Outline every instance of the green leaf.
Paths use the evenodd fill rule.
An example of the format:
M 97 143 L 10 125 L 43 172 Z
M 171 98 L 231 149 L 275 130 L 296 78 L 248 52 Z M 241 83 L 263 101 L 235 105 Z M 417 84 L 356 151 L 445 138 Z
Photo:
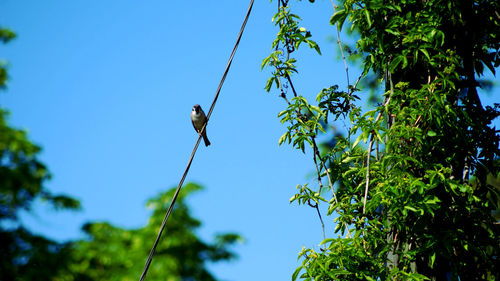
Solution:
M 420 49 L 421 52 L 426 56 L 429 61 L 431 60 L 430 56 L 427 50 L 428 49 Z
M 325 244 L 330 243 L 336 240 L 337 239 L 331 238 L 326 238 L 328 239 L 325 239 L 318 245 L 321 246 Z
M 418 212 L 416 211 L 418 210 L 410 206 L 404 206 L 404 208 L 410 210 L 414 212 Z
M 369 28 L 370 26 L 371 28 L 372 24 L 371 18 L 369 12 L 366 8 L 364 11 L 368 25 Z
M 302 269 L 304 267 L 300 266 L 293 272 L 292 277 L 292 281 L 295 281 L 297 279 L 298 275 Z
M 352 146 L 352 148 L 355 148 L 359 142 L 360 142 L 363 137 L 363 134 L 360 134 L 356 139 Z
M 380 143 L 384 143 L 384 141 L 382 137 L 382 136 L 378 130 L 375 130 L 375 134 L 377 138 Z
M 389 70 L 392 74 L 393 73 L 395 69 L 396 69 L 403 59 L 404 56 L 398 56 L 394 58 L 391 62 L 389 66 Z
M 333 25 L 338 24 L 338 29 L 341 30 L 345 20 L 347 16 L 346 10 L 345 9 L 341 9 L 334 13 L 330 20 L 330 24 Z
M 274 81 L 275 81 L 276 78 L 273 76 L 274 77 L 270 77 L 267 81 L 266 85 L 264 89 L 268 92 L 270 92 L 271 89 Z
M 401 34 L 398 32 L 398 31 L 390 29 L 385 29 L 385 32 L 398 36 Z
M 278 117 L 280 117 L 285 114 L 289 112 L 289 110 L 284 110 L 280 112 L 279 112 L 277 116 Z
M 290 136 L 290 132 L 287 132 L 285 133 L 280 137 L 278 145 L 280 146 L 281 144 L 287 140 L 288 140 L 288 142 L 289 144 L 291 139 Z

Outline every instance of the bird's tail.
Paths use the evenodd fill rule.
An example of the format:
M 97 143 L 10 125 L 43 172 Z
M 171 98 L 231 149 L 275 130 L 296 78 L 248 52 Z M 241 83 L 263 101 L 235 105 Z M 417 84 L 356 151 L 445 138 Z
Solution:
M 206 133 L 203 134 L 203 138 L 205 145 L 206 147 L 207 145 L 207 147 L 211 144 L 207 136 L 206 137 Z

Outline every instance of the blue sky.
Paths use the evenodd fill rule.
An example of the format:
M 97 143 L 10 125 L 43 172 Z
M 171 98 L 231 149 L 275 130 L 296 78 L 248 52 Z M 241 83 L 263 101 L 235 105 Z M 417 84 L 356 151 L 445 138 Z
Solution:
M 208 110 L 248 6 L 248 1 L 131 1 L 48 1 L 2 0 L 0 4 L 0 25 L 13 29 L 19 35 L 14 41 L 0 48 L 0 58 L 10 61 L 10 80 L 7 92 L 0 93 L 0 105 L 11 110 L 10 124 L 27 130 L 32 141 L 43 147 L 42 159 L 54 176 L 47 185 L 54 193 L 65 193 L 82 200 L 82 212 L 54 212 L 40 204 L 32 214 L 23 215 L 24 219 L 33 230 L 59 240 L 82 238 L 80 226 L 87 221 L 106 221 L 122 227 L 139 227 L 144 225 L 150 213 L 144 206 L 147 199 L 177 184 L 197 137 L 189 120 L 190 109 L 197 103 Z M 207 130 L 212 146 L 200 146 L 186 181 L 202 184 L 206 188 L 189 200 L 194 215 L 204 223 L 198 234 L 208 241 L 216 232 L 233 231 L 241 233 L 248 242 L 235 248 L 240 257 L 238 261 L 209 266 L 221 280 L 288 280 L 298 264 L 297 255 L 301 248 L 316 246 L 322 239 L 321 228 L 314 209 L 288 204 L 297 184 L 314 183 L 310 176 L 313 167 L 310 153 L 303 154 L 285 145 L 278 148 L 278 139 L 285 132 L 276 115 L 286 107 L 276 92 L 267 94 L 263 88 L 271 70 L 260 71 L 261 61 L 268 55 L 277 30 L 271 22 L 277 2 L 255 1 L 254 8 Z M 344 65 L 337 59 L 336 46 L 330 39 L 335 30 L 327 24 L 332 12 L 331 1 L 319 0 L 313 5 L 305 1 L 292 3 L 322 50 L 322 57 L 305 48 L 298 51 L 300 76 L 295 85 L 305 96 L 313 98 L 322 88 L 335 84 L 345 87 Z M 355 80 L 357 70 L 351 66 L 351 80 Z M 334 232 L 329 218 L 327 234 Z M 492 95 L 486 98 L 491 103 L 494 99 Z

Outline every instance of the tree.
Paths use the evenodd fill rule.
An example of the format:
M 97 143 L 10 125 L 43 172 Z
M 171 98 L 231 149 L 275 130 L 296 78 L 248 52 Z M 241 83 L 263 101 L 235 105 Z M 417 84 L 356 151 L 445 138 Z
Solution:
M 148 201 L 147 206 L 152 209 L 153 213 L 146 226 L 136 229 L 123 229 L 107 223 L 88 223 L 83 228 L 89 239 L 77 241 L 73 244 L 71 262 L 68 271 L 62 272 L 56 280 L 74 280 L 78 281 L 89 280 L 137 280 L 141 272 L 166 210 L 175 191 L 175 187 Z M 201 186 L 192 183 L 184 186 L 173 210 L 173 214 L 168 222 L 166 230 L 158 247 L 147 276 L 146 280 L 216 280 L 214 276 L 206 269 L 206 263 L 230 260 L 237 256 L 227 248 L 232 244 L 242 239 L 239 235 L 232 233 L 217 234 L 213 243 L 206 243 L 196 236 L 194 230 L 201 225 L 200 221 L 192 217 L 185 201 L 185 197 L 196 191 L 200 190 Z
M 336 85 L 320 90 L 314 105 L 293 84 L 292 78 L 297 72 L 294 51 L 305 44 L 319 52 L 319 47 L 311 38 L 311 32 L 298 25 L 300 17 L 292 13 L 288 1 L 278 0 L 278 11 L 273 19 L 279 28 L 272 54 L 263 61 L 263 65 L 275 68 L 265 88 L 270 91 L 275 85 L 288 106 L 279 115 L 287 130 L 280 140 L 304 151 L 307 146 L 311 147 L 318 185 L 298 185 L 298 192 L 291 200 L 317 208 L 322 221 L 319 204 L 328 204 L 327 216 L 335 216 L 335 236 L 323 239 L 320 251 L 305 248 L 301 253 L 302 264 L 293 275 L 294 280 L 298 277 L 307 280 L 457 280 L 499 280 L 498 259 L 500 253 L 499 224 L 493 216 L 498 209 L 500 168 L 498 131 L 490 123 L 500 115 L 499 105 L 482 106 L 477 90 L 483 83 L 480 79 L 486 69 L 494 74 L 500 63 L 500 5 L 499 1 L 479 0 L 450 1 L 446 0 L 368 0 L 364 1 L 344 0 L 334 7 L 330 23 L 339 29 L 351 30 L 356 39 L 356 46 L 347 46 L 339 43 L 342 57 L 347 49 L 361 64 L 363 72 L 353 85 L 346 68 L 348 89 L 340 90 Z M 357 96 L 368 90 L 360 85 L 371 76 L 375 76 L 375 86 L 383 90 L 383 102 L 374 105 L 375 110 L 363 111 Z M 322 147 L 317 144 L 317 139 L 337 120 L 347 123 L 347 131 Z

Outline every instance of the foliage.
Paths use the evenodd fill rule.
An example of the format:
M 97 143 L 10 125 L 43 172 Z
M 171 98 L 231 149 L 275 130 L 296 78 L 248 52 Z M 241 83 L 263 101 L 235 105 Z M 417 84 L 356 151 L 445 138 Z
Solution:
M 15 33 L 10 30 L 6 28 L 2 28 L 0 25 L 0 42 L 5 43 L 6 43 L 15 38 Z M 5 62 L 1 60 L 0 61 L 0 89 L 5 89 L 7 80 L 7 66 Z
M 327 238 L 320 244 L 320 250 L 302 249 L 302 265 L 293 273 L 293 279 L 318 280 L 471 280 L 499 280 L 500 274 L 496 268 L 500 251 L 499 226 L 497 218 L 500 194 L 499 133 L 490 123 L 500 115 L 499 106 L 483 106 L 478 95 L 479 79 L 486 69 L 493 73 L 500 64 L 500 5 L 499 1 L 393 0 L 340 1 L 339 6 L 334 6 L 330 23 L 340 30 L 348 29 L 357 37 L 356 46 L 350 47 L 361 61 L 364 72 L 354 84 L 349 83 L 344 92 L 335 85 L 321 90 L 314 103 L 309 102 L 304 94 L 294 87 L 291 76 L 297 75 L 296 60 L 291 54 L 304 43 L 318 52 L 319 46 L 311 40 L 311 33 L 298 25 L 300 17 L 292 13 L 288 1 L 278 0 L 278 11 L 273 19 L 280 29 L 273 45 L 274 52 L 263 61 L 262 67 L 273 67 L 273 72 L 265 87 L 269 92 L 275 84 L 288 107 L 278 114 L 287 131 L 278 142 L 288 143 L 301 150 L 311 147 L 318 185 L 316 189 L 312 184 L 299 185 L 298 193 L 290 200 L 316 208 L 322 220 L 318 205 L 328 203 L 327 216 L 333 217 L 336 224 L 333 237 Z M 377 86 L 384 90 L 383 103 L 374 105 L 375 110 L 363 111 L 357 95 L 366 90 L 358 88 L 358 82 L 371 74 L 379 78 Z M 344 136 L 339 135 L 321 149 L 316 142 L 338 120 L 349 124 Z M 287 88 L 292 90 L 293 98 L 288 98 Z
M 108 223 L 87 223 L 83 228 L 89 239 L 74 242 L 72 252 L 72 262 L 67 271 L 60 274 L 57 280 L 136 280 L 142 271 L 145 262 L 158 231 L 175 189 L 174 188 L 150 200 L 147 205 L 154 211 L 146 226 L 136 229 L 125 229 L 114 226 Z M 201 189 L 201 186 L 191 183 L 184 186 L 175 206 L 161 241 L 157 249 L 146 279 L 151 280 L 216 280 L 214 276 L 207 270 L 205 265 L 209 261 L 214 262 L 234 259 L 236 255 L 227 248 L 242 238 L 238 234 L 231 233 L 217 234 L 213 243 L 206 243 L 196 236 L 194 230 L 202 224 L 190 215 L 189 209 L 185 202 L 185 197 L 196 191 Z
M 21 281 L 40 280 L 52 280 L 53 276 L 66 267 L 70 261 L 71 243 L 59 243 L 39 235 L 34 234 L 22 226 L 12 229 L 0 228 L 0 280 L 17 280 Z
M 8 112 L 4 110 L 0 109 L 0 158 L 1 162 L 0 169 L 0 220 L 18 220 L 18 211 L 23 210 L 29 211 L 33 203 L 37 198 L 47 202 L 57 209 L 67 208 L 72 209 L 79 209 L 79 202 L 69 197 L 62 195 L 53 195 L 44 187 L 43 183 L 51 177 L 45 165 L 38 160 L 37 157 L 41 150 L 39 146 L 35 145 L 28 139 L 25 131 L 12 128 L 7 124 L 6 119 Z

